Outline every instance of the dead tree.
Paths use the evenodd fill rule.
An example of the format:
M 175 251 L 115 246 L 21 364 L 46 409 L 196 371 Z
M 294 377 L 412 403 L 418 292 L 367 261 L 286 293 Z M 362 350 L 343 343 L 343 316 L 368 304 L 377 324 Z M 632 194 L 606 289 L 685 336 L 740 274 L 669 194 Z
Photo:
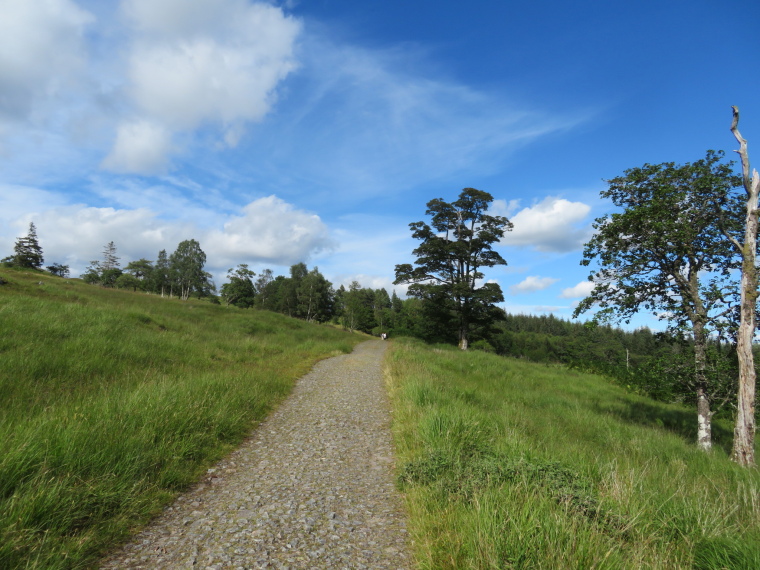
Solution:
M 733 105 L 733 117 L 731 130 L 740 145 L 740 149 L 736 151 L 740 156 L 742 165 L 743 185 L 747 195 L 744 243 L 740 244 L 735 238 L 731 240 L 741 253 L 742 260 L 740 322 L 737 335 L 737 353 L 739 365 L 739 381 L 736 420 L 733 439 L 732 460 L 743 466 L 754 466 L 755 408 L 755 393 L 756 377 L 754 363 L 753 342 L 756 326 L 756 309 L 758 293 L 758 273 L 756 263 L 756 256 L 758 225 L 758 196 L 760 192 L 760 176 L 755 169 L 750 177 L 750 165 L 747 149 L 747 142 L 738 131 L 739 109 Z

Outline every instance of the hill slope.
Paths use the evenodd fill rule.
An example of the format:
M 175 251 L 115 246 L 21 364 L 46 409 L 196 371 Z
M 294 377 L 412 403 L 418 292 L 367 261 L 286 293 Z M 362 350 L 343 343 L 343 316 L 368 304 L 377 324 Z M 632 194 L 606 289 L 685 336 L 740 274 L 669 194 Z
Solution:
M 92 563 L 104 549 L 119 541 L 194 480 L 214 461 L 233 448 L 317 360 L 351 350 L 360 338 L 341 331 L 269 313 L 105 289 L 36 272 L 3 270 L 0 288 L 0 356 L 0 518 L 0 567 L 74 568 Z
M 476 352 L 463 353 L 450 348 L 395 341 L 388 365 L 395 409 L 394 428 L 401 466 L 399 483 L 406 492 L 411 513 L 411 530 L 421 568 L 760 568 L 760 472 L 735 466 L 721 447 L 706 455 L 694 446 L 693 410 L 634 395 L 598 376 Z

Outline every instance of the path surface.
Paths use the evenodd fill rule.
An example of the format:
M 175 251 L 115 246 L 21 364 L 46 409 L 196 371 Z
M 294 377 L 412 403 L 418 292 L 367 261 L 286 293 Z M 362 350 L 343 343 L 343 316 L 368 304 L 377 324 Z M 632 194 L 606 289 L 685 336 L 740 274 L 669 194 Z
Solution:
M 403 502 L 394 485 L 393 448 L 390 431 L 390 411 L 380 366 L 386 343 L 372 340 L 358 345 L 353 353 L 320 362 L 297 385 L 290 397 L 254 431 L 242 446 L 209 472 L 204 482 L 181 497 L 131 543 L 103 562 L 103 569 L 201 568 L 205 569 L 302 568 L 410 568 Z

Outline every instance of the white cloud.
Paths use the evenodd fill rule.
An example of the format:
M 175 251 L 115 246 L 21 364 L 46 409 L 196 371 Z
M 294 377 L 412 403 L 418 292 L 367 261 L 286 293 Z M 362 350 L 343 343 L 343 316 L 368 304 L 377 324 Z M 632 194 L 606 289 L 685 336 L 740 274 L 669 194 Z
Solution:
M 156 163 L 165 166 L 170 152 L 176 148 L 166 143 L 173 134 L 188 132 L 206 126 L 221 130 L 220 142 L 228 146 L 236 146 L 243 135 L 246 123 L 259 120 L 269 112 L 275 99 L 275 88 L 296 66 L 293 47 L 302 27 L 298 21 L 285 15 L 280 8 L 264 3 L 251 4 L 243 0 L 205 0 L 190 2 L 182 0 L 124 0 L 123 11 L 135 34 L 130 50 L 127 94 L 137 118 L 125 119 L 118 128 L 116 145 L 102 167 L 120 172 L 154 173 Z M 128 160 L 119 145 L 127 132 L 136 125 L 153 125 L 153 136 L 160 130 L 165 131 L 158 144 L 151 145 L 146 161 L 152 167 L 145 169 L 143 160 Z M 146 136 L 130 137 L 145 142 Z
M 353 281 L 358 282 L 363 288 L 380 289 L 385 289 L 390 296 L 394 290 L 399 297 L 405 297 L 408 285 L 393 285 L 393 279 L 381 276 L 358 273 L 356 274 L 340 274 L 336 276 L 333 285 L 337 290 L 342 284 L 347 290 Z
M 148 208 L 126 209 L 88 207 L 81 205 L 68 205 L 49 208 L 38 207 L 36 214 L 24 216 L 23 223 L 14 223 L 14 230 L 1 237 L 8 245 L 9 254 L 14 238 L 24 233 L 30 220 L 35 222 L 46 262 L 58 261 L 71 265 L 73 275 L 79 274 L 91 260 L 100 258 L 104 243 L 114 241 L 123 262 L 143 257 L 154 260 L 159 250 L 164 249 L 171 253 L 180 241 L 187 239 L 197 239 L 207 256 L 207 270 L 218 273 L 239 263 L 279 265 L 289 265 L 301 261 L 306 261 L 315 254 L 335 246 L 329 235 L 329 230 L 317 215 L 300 210 L 274 196 L 254 201 L 242 208 L 242 215 L 228 215 L 222 225 L 203 228 L 194 223 L 160 218 L 155 211 Z M 5 225 L 9 222 L 3 215 L 0 219 Z M 5 201 L 0 202 L 1 212 Z
M 560 316 L 570 312 L 570 308 L 562 306 L 536 305 L 520 305 L 508 303 L 503 303 L 499 305 L 509 314 L 531 315 L 554 314 Z
M 223 230 L 211 230 L 206 237 L 206 243 L 210 252 L 214 252 L 218 263 L 229 264 L 250 261 L 288 265 L 306 260 L 312 255 L 335 246 L 329 235 L 328 229 L 317 215 L 297 209 L 273 195 L 253 201 L 243 208 L 243 215 L 233 217 L 225 223 Z
M 560 280 L 556 278 L 533 276 L 527 276 L 524 280 L 517 284 L 510 287 L 510 293 L 514 295 L 519 294 L 530 293 L 543 290 L 547 288 L 558 281 Z
M 590 294 L 595 285 L 592 281 L 582 281 L 572 287 L 563 289 L 562 293 L 560 295 L 561 298 L 571 299 L 584 298 Z
M 500 243 L 510 246 L 529 246 L 541 251 L 567 252 L 581 248 L 583 243 L 588 237 L 590 230 L 586 227 L 578 227 L 584 220 L 591 210 L 590 206 L 581 202 L 571 202 L 565 199 L 550 196 L 530 207 L 523 208 L 509 219 L 514 225 L 513 231 L 506 233 Z M 511 202 L 511 208 L 515 209 L 515 204 Z
M 56 97 L 65 84 L 83 68 L 86 58 L 82 36 L 87 25 L 93 21 L 92 15 L 69 0 L 0 0 L 0 94 L 0 119 L 16 121 L 29 119 L 36 101 Z
M 132 173 L 148 175 L 165 173 L 168 166 L 168 154 L 172 147 L 170 134 L 163 126 L 143 120 L 130 123 L 123 123 L 118 128 L 115 144 L 111 152 L 102 162 L 102 167 L 117 173 Z

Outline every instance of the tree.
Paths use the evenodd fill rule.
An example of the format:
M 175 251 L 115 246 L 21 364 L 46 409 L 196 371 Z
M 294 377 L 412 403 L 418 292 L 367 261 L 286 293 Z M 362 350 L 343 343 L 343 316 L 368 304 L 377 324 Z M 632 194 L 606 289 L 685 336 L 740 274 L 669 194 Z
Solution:
M 85 272 L 81 275 L 81 279 L 86 283 L 91 284 L 99 284 L 101 271 L 100 264 L 100 260 L 92 260 L 89 265 L 85 270 Z
M 256 293 L 256 306 L 266 306 L 267 304 L 268 286 L 274 279 L 272 270 L 266 267 L 259 275 L 254 285 Z
M 298 316 L 309 321 L 325 322 L 331 317 L 333 312 L 334 294 L 331 283 L 320 273 L 317 267 L 314 268 L 302 277 L 296 291 L 298 302 Z
M 411 264 L 396 265 L 394 284 L 409 283 L 408 295 L 433 302 L 441 309 L 431 316 L 443 322 L 453 317 L 456 322 L 459 347 L 465 351 L 468 346 L 471 326 L 483 318 L 488 318 L 488 309 L 504 299 L 498 283 L 485 283 L 478 288 L 477 282 L 485 276 L 480 269 L 497 265 L 506 265 L 506 261 L 491 247 L 503 237 L 504 232 L 512 230 L 512 223 L 505 217 L 487 215 L 487 208 L 494 199 L 489 193 L 471 188 L 464 188 L 455 202 L 448 203 L 438 198 L 427 203 L 426 215 L 431 216 L 431 226 L 421 221 L 410 224 L 413 237 L 422 243 L 412 252 L 417 258 L 414 268 Z
M 737 334 L 737 354 L 739 362 L 739 384 L 737 404 L 737 410 L 732 453 L 732 459 L 741 465 L 748 466 L 755 466 L 754 448 L 755 426 L 755 391 L 756 377 L 752 344 L 756 327 L 756 317 L 758 290 L 758 273 L 756 262 L 758 223 L 758 196 L 760 192 L 760 175 L 754 170 L 750 179 L 750 163 L 747 150 L 747 142 L 741 135 L 738 129 L 739 113 L 738 108 L 734 106 L 731 130 L 740 145 L 740 149 L 735 151 L 740 155 L 742 167 L 742 184 L 746 194 L 746 211 L 744 227 L 744 239 L 742 244 L 729 233 L 727 237 L 740 253 L 742 262 L 741 283 L 740 322 Z
M 252 279 L 255 275 L 253 271 L 249 269 L 247 264 L 240 264 L 236 269 L 230 268 L 227 275 L 229 282 L 221 286 L 221 297 L 228 306 L 231 304 L 240 308 L 248 308 L 253 306 L 255 297 L 255 291 Z
M 63 265 L 58 263 L 54 263 L 51 265 L 45 268 L 53 275 L 65 278 L 69 277 L 70 273 L 70 269 L 68 265 Z
M 44 261 L 42 249 L 39 244 L 35 226 L 32 221 L 29 225 L 28 234 L 24 237 L 18 238 L 14 246 L 14 254 L 10 259 L 12 264 L 19 267 L 35 269 L 40 269 Z
M 205 254 L 195 239 L 181 241 L 173 254 L 169 258 L 170 273 L 172 284 L 177 286 L 181 300 L 187 300 L 194 291 L 200 296 L 208 293 L 212 286 L 209 280 L 209 274 L 203 270 L 206 260 Z
M 138 260 L 129 262 L 123 270 L 141 281 L 149 279 L 154 269 L 151 261 L 144 258 Z
M 130 273 L 123 273 L 114 281 L 114 286 L 121 289 L 132 289 L 135 293 L 139 287 L 141 290 L 143 285 L 142 281 Z
M 392 317 L 392 303 L 387 291 L 383 288 L 375 290 L 373 307 L 375 320 L 378 324 L 380 334 L 388 331 Z
M 737 264 L 729 242 L 723 238 L 723 231 L 735 236 L 739 228 L 735 214 L 739 205 L 733 190 L 739 182 L 729 164 L 720 163 L 724 153 L 708 151 L 705 159 L 683 165 L 665 163 L 626 170 L 625 175 L 608 181 L 609 188 L 600 193 L 622 211 L 598 218 L 593 225 L 596 233 L 585 246 L 582 265 L 588 266 L 596 258 L 602 268 L 588 276 L 594 283 L 594 288 L 575 310 L 575 317 L 597 305 L 599 309 L 596 318 L 627 322 L 634 313 L 644 309 L 669 320 L 670 330 L 688 330 L 694 339 L 694 365 L 691 385 L 696 394 L 698 422 L 698 445 L 707 451 L 711 446 L 711 401 L 713 394 L 705 372 L 707 343 L 710 332 L 729 326 L 736 291 L 730 272 Z M 731 213 L 723 222 L 716 205 Z
M 119 259 L 116 255 L 116 249 L 113 240 L 104 246 L 102 261 L 95 260 L 91 261 L 85 272 L 81 277 L 86 283 L 93 284 L 98 284 L 104 287 L 115 287 L 118 279 L 122 276 L 122 271 L 119 266 Z
M 120 268 L 119 260 L 120 258 L 116 256 L 116 247 L 113 241 L 111 241 L 104 246 L 103 257 L 103 261 L 101 264 L 101 268 L 103 272 L 107 271 Z
M 341 286 L 340 300 L 342 309 L 341 313 L 342 323 L 345 328 L 351 331 L 358 330 L 369 333 L 375 324 L 372 307 L 374 299 L 374 295 L 371 289 L 363 289 L 357 281 L 352 281 L 347 291 Z
M 159 253 L 151 275 L 151 280 L 152 290 L 156 293 L 160 293 L 162 298 L 168 288 L 171 297 L 171 286 L 170 265 L 167 253 L 165 249 L 161 249 Z

